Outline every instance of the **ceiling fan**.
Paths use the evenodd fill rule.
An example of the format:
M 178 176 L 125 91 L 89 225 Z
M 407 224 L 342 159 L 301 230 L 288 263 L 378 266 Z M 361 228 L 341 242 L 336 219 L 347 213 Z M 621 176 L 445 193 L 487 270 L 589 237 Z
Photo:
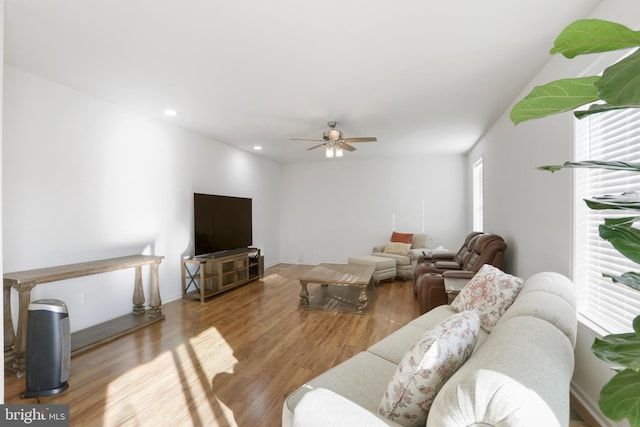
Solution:
M 310 150 L 321 147 L 325 147 L 325 153 L 326 157 L 343 157 L 344 150 L 350 151 L 354 151 L 357 149 L 351 145 L 351 143 L 372 142 L 376 142 L 378 138 L 372 137 L 361 137 L 343 138 L 343 135 L 341 131 L 336 129 L 337 121 L 329 121 L 328 123 L 329 129 L 323 133 L 322 139 L 311 139 L 293 138 L 290 140 L 299 141 L 318 141 L 323 143 L 310 147 L 306 150 Z

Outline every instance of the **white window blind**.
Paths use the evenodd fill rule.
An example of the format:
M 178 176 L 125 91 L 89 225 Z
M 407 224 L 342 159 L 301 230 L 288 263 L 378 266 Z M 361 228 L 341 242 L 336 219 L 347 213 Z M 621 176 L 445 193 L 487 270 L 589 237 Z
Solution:
M 614 283 L 609 279 L 603 277 L 603 273 L 618 275 L 630 271 L 640 271 L 640 265 L 636 264 L 624 257 L 607 242 L 600 238 L 598 228 L 605 218 L 621 217 L 638 215 L 638 212 L 609 210 L 605 211 L 589 210 L 582 199 L 605 194 L 618 194 L 628 191 L 640 191 L 640 173 L 591 169 L 577 169 L 575 177 L 575 223 L 574 280 L 580 288 L 578 309 L 581 315 L 599 327 L 606 333 L 628 332 L 632 330 L 631 323 L 633 318 L 640 314 L 640 292 L 619 284 Z M 575 138 L 576 160 L 595 160 L 640 162 L 640 109 L 628 109 L 592 115 L 581 120 L 575 120 Z
M 473 210 L 472 208 L 473 216 L 473 231 L 483 232 L 483 158 L 481 157 L 473 163 Z

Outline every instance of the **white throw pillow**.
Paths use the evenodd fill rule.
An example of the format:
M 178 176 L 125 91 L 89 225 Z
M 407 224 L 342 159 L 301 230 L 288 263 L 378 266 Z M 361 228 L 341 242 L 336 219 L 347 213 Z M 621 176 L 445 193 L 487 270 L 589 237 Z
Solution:
M 411 244 L 409 243 L 394 242 L 390 242 L 385 246 L 384 253 L 395 254 L 399 255 L 406 256 L 411 248 Z
M 477 311 L 480 317 L 481 326 L 489 333 L 497 323 L 501 317 L 511 305 L 522 287 L 523 282 L 520 278 L 510 275 L 491 265 L 485 264 L 465 286 L 451 304 L 452 308 L 458 311 L 473 310 Z
M 479 315 L 474 311 L 465 311 L 448 317 L 422 336 L 420 340 L 404 355 L 379 405 L 378 412 L 392 420 L 405 426 L 425 426 L 429 409 L 437 393 L 443 385 L 468 358 L 471 354 L 476 343 L 480 327 Z

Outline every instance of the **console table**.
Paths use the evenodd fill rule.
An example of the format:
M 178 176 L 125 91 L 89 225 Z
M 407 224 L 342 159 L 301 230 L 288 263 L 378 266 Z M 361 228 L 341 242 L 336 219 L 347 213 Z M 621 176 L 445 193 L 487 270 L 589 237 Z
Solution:
M 135 268 L 135 278 L 132 313 L 71 334 L 71 354 L 73 355 L 89 349 L 164 318 L 161 308 L 158 277 L 158 267 L 164 256 L 133 255 L 122 257 L 16 272 L 3 274 L 4 316 L 4 347 L 5 367 L 20 376 L 25 372 L 27 311 L 31 298 L 31 291 L 36 285 L 130 268 Z M 145 298 L 142 283 L 142 269 L 143 265 L 150 265 L 151 275 L 149 310 L 144 309 Z M 19 299 L 17 331 L 14 333 L 11 311 L 11 288 L 18 290 Z

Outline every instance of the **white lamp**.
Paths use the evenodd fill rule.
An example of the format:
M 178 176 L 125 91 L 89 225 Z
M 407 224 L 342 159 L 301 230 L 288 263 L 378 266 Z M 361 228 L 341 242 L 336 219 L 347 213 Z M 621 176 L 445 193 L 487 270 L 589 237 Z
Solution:
M 343 150 L 342 148 L 338 146 L 335 150 L 335 156 L 340 158 L 343 157 Z

